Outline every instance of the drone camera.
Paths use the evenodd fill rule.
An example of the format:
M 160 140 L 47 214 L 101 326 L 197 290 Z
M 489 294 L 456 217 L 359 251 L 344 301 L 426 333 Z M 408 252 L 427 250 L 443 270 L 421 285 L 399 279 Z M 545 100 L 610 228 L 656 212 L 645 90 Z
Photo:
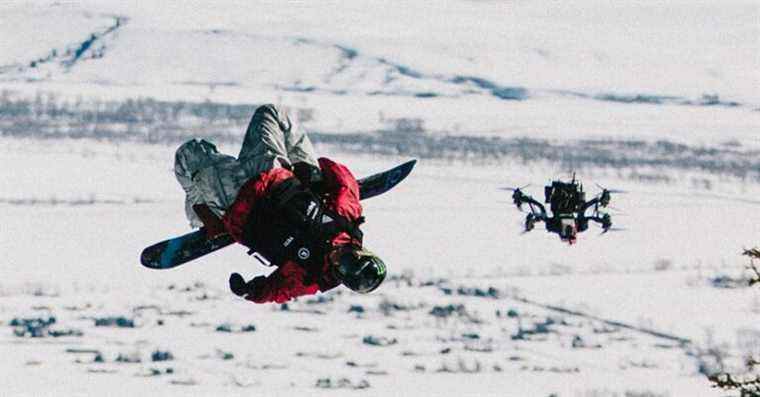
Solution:
M 525 225 L 525 230 L 526 232 L 530 231 L 534 228 L 535 224 L 535 219 L 533 215 L 534 214 L 528 214 L 526 218 Z

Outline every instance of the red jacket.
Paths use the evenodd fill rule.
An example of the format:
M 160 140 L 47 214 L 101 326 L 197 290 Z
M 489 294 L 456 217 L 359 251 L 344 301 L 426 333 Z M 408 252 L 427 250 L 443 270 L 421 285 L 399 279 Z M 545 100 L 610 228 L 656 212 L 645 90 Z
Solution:
M 329 270 L 329 265 L 326 257 L 310 268 L 305 268 L 292 261 L 276 264 L 278 268 L 268 276 L 260 276 L 252 280 L 253 291 L 244 298 L 257 303 L 275 302 L 282 303 L 299 296 L 313 294 L 331 289 L 339 285 L 339 281 L 333 277 Z M 237 242 L 242 243 L 244 229 L 248 219 L 258 200 L 265 198 L 280 182 L 295 176 L 291 171 L 281 168 L 276 168 L 262 173 L 242 186 L 235 200 L 222 219 L 226 229 Z M 358 182 L 345 166 L 322 157 L 318 161 L 322 172 L 327 209 L 354 222 L 362 215 Z M 351 242 L 351 237 L 345 232 L 337 235 L 330 242 L 333 247 Z M 268 225 L 254 225 L 266 231 Z

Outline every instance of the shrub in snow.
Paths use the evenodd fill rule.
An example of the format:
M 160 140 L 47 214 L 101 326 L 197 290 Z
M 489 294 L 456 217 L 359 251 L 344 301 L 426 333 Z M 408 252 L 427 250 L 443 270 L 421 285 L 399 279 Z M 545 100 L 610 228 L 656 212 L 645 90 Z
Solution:
M 472 314 L 468 312 L 463 304 L 454 305 L 450 304 L 445 306 L 434 306 L 429 313 L 431 315 L 435 317 L 445 321 L 454 316 L 467 322 L 475 324 L 479 324 L 483 322 L 477 318 Z
M 50 329 L 51 325 L 55 324 L 57 320 L 53 315 L 48 317 L 28 318 L 14 318 L 8 323 L 13 329 L 13 335 L 20 337 L 27 337 L 38 338 L 47 337 L 82 336 L 84 332 L 73 329 Z
M 106 327 L 133 328 L 135 327 L 134 321 L 125 317 L 121 316 L 112 316 L 106 317 L 95 318 L 95 326 Z
M 296 326 L 292 328 L 294 329 L 294 330 L 306 332 L 318 332 L 319 330 L 319 329 L 315 327 L 301 326 Z
M 760 365 L 760 361 L 753 357 L 746 358 L 744 365 L 744 374 L 738 374 L 725 370 L 724 360 L 728 354 L 716 346 L 709 346 L 705 349 L 699 349 L 695 354 L 699 360 L 700 364 L 700 372 L 707 376 L 713 387 L 729 390 L 734 390 L 739 391 L 741 397 L 753 397 L 760 396 L 760 374 L 758 376 L 756 367 Z M 760 271 L 755 264 L 755 260 L 760 258 L 760 249 L 756 248 L 743 250 L 743 255 L 747 256 L 751 259 L 748 268 L 752 274 L 747 282 L 750 286 L 760 283 Z M 745 349 L 755 343 L 754 341 L 745 341 L 743 343 Z M 745 339 L 749 335 L 744 335 Z M 754 339 L 750 334 L 750 339 Z
M 388 283 L 393 283 L 398 289 L 402 284 L 408 287 L 414 286 L 414 276 L 413 272 L 409 271 L 404 271 L 403 273 L 390 275 L 387 278 L 385 282 Z M 435 283 L 431 281 L 422 281 L 417 284 L 421 287 L 435 285 Z
M 156 362 L 173 360 L 174 358 L 170 351 L 165 351 L 155 350 L 151 355 L 151 361 Z
M 434 306 L 429 313 L 430 314 L 435 317 L 447 318 L 455 314 L 459 314 L 465 312 L 464 305 L 461 304 L 457 305 L 450 304 L 445 306 Z
M 749 286 L 750 281 L 743 277 L 733 277 L 726 275 L 717 275 L 719 276 L 712 277 L 708 279 L 710 285 L 716 288 L 732 289 L 737 288 L 743 288 Z
M 115 360 L 115 362 L 122 363 L 140 363 L 141 359 L 139 353 L 131 353 L 129 354 L 119 353 Z
M 399 341 L 395 338 L 377 337 L 371 336 L 365 336 L 362 340 L 364 344 L 376 346 L 387 346 L 396 344 Z
M 224 323 L 217 326 L 215 330 L 218 332 L 235 333 L 256 332 L 256 326 L 252 324 L 241 326 L 234 326 L 228 323 Z
M 461 286 L 456 289 L 456 294 L 462 296 L 469 296 L 489 298 L 499 298 L 499 293 L 498 289 L 489 286 L 487 289 L 483 289 L 476 287 L 465 287 Z M 454 290 L 448 287 L 440 286 L 439 289 L 446 295 L 454 295 Z
M 230 360 L 234 359 L 234 354 L 230 352 L 228 352 L 217 349 L 216 353 L 217 357 L 223 360 Z
M 475 359 L 472 365 L 467 365 L 463 358 L 458 358 L 456 365 L 450 365 L 446 362 L 442 362 L 441 366 L 435 372 L 444 373 L 480 373 L 483 369 L 481 362 Z
M 467 351 L 483 353 L 490 353 L 494 351 L 491 340 L 475 340 L 466 343 L 463 350 Z
M 166 374 L 173 374 L 174 372 L 173 368 L 169 367 L 165 369 L 152 368 L 148 368 L 145 373 L 141 374 L 138 375 L 140 376 L 150 377 L 153 376 L 158 376 Z
M 552 325 L 556 323 L 552 318 L 548 318 L 544 321 L 539 323 L 535 323 L 533 329 L 524 329 L 521 325 L 516 334 L 512 335 L 512 340 L 529 340 L 531 336 L 543 334 L 547 334 L 554 331 L 550 329 L 551 324 Z
M 421 303 L 416 305 L 407 305 L 391 301 L 385 298 L 378 304 L 378 308 L 386 317 L 397 311 L 409 311 L 424 307 L 424 304 Z
M 380 132 L 387 135 L 393 134 L 402 136 L 406 134 L 419 134 L 425 132 L 424 124 L 424 120 L 419 118 L 385 118 L 381 113 L 380 117 L 380 121 L 385 124 L 384 128 Z
M 332 295 L 319 295 L 318 297 L 309 299 L 306 300 L 305 303 L 310 305 L 317 304 L 323 304 L 330 303 L 334 301 L 334 299 Z
M 74 329 L 52 329 L 48 330 L 48 336 L 55 337 L 60 337 L 73 336 L 80 337 L 84 335 L 82 331 Z
M 673 264 L 670 260 L 663 258 L 662 258 L 654 262 L 654 270 L 659 271 L 667 271 L 672 269 L 673 268 Z
M 519 312 L 515 309 L 510 308 L 504 315 L 509 318 L 515 318 L 519 317 Z M 497 309 L 495 313 L 497 317 L 501 317 L 503 312 L 502 311 Z
M 363 379 L 355 383 L 350 380 L 346 378 L 333 379 L 329 378 L 321 378 L 317 380 L 315 387 L 319 388 L 330 389 L 340 389 L 344 388 L 351 389 L 365 389 L 370 387 L 369 382 Z

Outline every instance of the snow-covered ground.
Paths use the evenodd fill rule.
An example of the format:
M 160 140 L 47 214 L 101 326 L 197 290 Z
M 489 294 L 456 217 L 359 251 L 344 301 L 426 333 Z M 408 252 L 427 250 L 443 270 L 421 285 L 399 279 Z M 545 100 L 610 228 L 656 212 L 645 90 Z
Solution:
M 716 277 L 746 275 L 740 249 L 758 244 L 760 117 L 760 5 L 755 1 L 581 2 L 518 1 L 378 2 L 280 2 L 170 3 L 149 7 L 143 2 L 11 2 L 0 3 L 0 184 L 0 351 L 3 359 L 0 389 L 4 395 L 274 395 L 721 396 L 698 370 L 711 363 L 710 346 L 729 353 L 726 363 L 735 363 L 760 345 L 760 292 L 755 288 L 715 288 Z M 83 116 L 92 103 L 124 104 L 139 97 L 163 101 L 167 110 L 181 101 L 229 104 L 282 103 L 302 110 L 304 126 L 315 134 L 318 152 L 347 164 L 360 177 L 389 167 L 412 155 L 422 157 L 413 174 L 394 191 L 365 202 L 365 243 L 388 262 L 392 279 L 377 292 L 363 297 L 340 290 L 282 305 L 253 305 L 227 292 L 227 276 L 235 270 L 250 276 L 268 271 L 235 246 L 168 272 L 141 268 L 137 257 L 144 246 L 186 231 L 181 191 L 171 172 L 176 139 L 129 139 L 130 134 L 157 128 L 146 121 L 99 123 Z M 591 192 L 595 183 L 630 191 L 613 197 L 613 222 L 627 230 L 603 235 L 592 227 L 572 248 L 540 230 L 520 235 L 523 218 L 500 187 L 533 183 L 526 190 L 540 198 L 543 182 L 570 175 L 570 163 Z M 227 135 L 220 149 L 235 154 L 245 125 L 222 122 L 213 126 Z M 187 135 L 204 134 L 204 118 L 178 120 Z M 52 117 L 45 105 L 65 102 L 80 113 Z M 41 338 L 24 334 L 24 321 L 48 322 Z M 25 114 L 8 104 L 24 100 L 40 113 Z M 412 125 L 405 139 L 389 129 Z M 107 131 L 107 140 L 78 131 Z M 384 144 L 398 145 L 396 152 L 372 149 Z M 600 161 L 579 157 L 588 147 Z

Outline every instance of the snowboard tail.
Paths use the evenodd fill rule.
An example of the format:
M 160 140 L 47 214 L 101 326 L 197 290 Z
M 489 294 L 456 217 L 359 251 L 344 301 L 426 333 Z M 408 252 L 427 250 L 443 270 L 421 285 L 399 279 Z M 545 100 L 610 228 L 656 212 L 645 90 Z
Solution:
M 360 200 L 368 199 L 389 191 L 403 180 L 410 174 L 416 163 L 416 160 L 411 160 L 388 170 L 363 178 L 358 181 L 360 189 Z
M 225 247 L 234 243 L 234 239 L 228 234 L 224 234 L 213 239 L 208 239 L 204 227 L 193 232 L 167 240 L 161 242 L 144 249 L 141 255 L 141 262 L 143 266 L 155 269 L 166 269 L 175 267 Z
M 152 245 L 144 249 L 141 255 L 141 264 L 146 267 L 154 269 L 167 269 L 176 267 L 230 245 L 235 241 L 228 233 L 211 239 L 207 238 L 205 229 L 201 229 Z M 360 199 L 364 200 L 385 193 L 397 185 L 409 175 L 416 163 L 416 160 L 411 160 L 391 169 L 358 180 L 360 188 Z

